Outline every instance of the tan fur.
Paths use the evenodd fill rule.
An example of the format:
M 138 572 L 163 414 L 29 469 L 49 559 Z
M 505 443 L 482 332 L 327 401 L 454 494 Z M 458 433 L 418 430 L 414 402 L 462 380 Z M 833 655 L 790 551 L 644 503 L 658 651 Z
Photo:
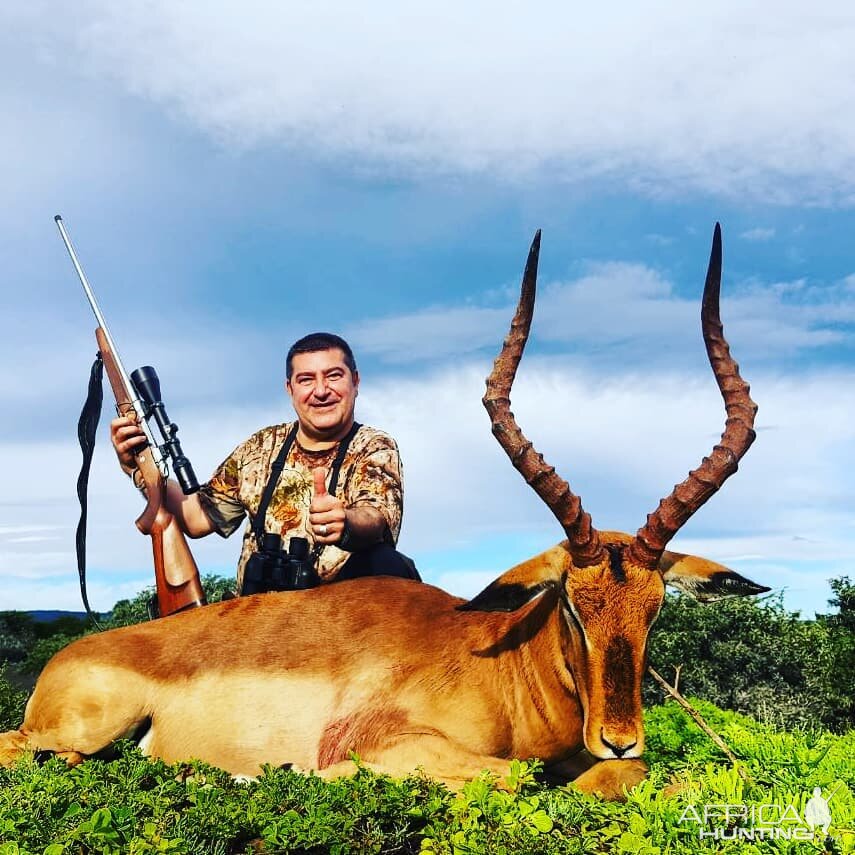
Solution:
M 663 587 L 659 574 L 647 572 L 617 584 L 603 568 L 575 569 L 561 544 L 505 573 L 493 586 L 542 586 L 530 601 L 511 613 L 458 610 L 465 602 L 431 586 L 393 578 L 364 579 L 303 591 L 245 597 L 81 639 L 55 655 L 40 676 L 20 729 L 0 735 L 0 762 L 8 766 L 25 750 L 50 750 L 79 760 L 147 726 L 141 745 L 148 754 L 171 761 L 199 758 L 240 775 L 256 775 L 263 764 L 289 764 L 330 777 L 354 772 L 351 751 L 376 770 L 402 776 L 418 767 L 455 788 L 484 769 L 506 775 L 511 758 L 539 757 L 548 764 L 564 761 L 586 748 L 594 758 L 612 761 L 607 773 L 590 770 L 579 778 L 580 785 L 618 797 L 622 784 L 637 781 L 641 748 L 640 685 L 647 631 L 661 602 Z M 568 596 L 585 616 L 584 638 L 561 603 Z M 619 761 L 608 746 L 636 744 Z M 609 653 L 615 633 L 629 642 Z M 616 685 L 608 666 L 626 671 Z M 624 535 L 604 533 L 616 543 Z

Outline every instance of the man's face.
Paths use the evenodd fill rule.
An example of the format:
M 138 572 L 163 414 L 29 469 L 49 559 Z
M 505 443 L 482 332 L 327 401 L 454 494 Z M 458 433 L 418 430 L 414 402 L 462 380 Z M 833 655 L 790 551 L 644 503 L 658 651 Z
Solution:
M 307 437 L 318 440 L 336 440 L 345 434 L 352 423 L 359 382 L 358 372 L 352 372 L 346 364 L 344 353 L 338 348 L 294 355 L 292 362 L 292 374 L 286 385 L 303 432 Z

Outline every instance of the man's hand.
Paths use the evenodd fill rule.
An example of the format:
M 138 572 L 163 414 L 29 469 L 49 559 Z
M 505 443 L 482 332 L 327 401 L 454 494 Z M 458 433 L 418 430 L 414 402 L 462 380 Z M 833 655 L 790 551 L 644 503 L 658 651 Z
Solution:
M 314 493 L 309 510 L 309 521 L 315 542 L 319 544 L 332 545 L 339 542 L 344 531 L 346 519 L 346 514 L 344 502 L 327 492 L 325 481 L 327 474 L 326 467 L 313 468 Z
M 143 431 L 132 416 L 121 416 L 111 421 L 110 426 L 111 441 L 122 469 L 126 474 L 130 474 L 136 467 L 135 455 L 145 446 L 147 439 Z

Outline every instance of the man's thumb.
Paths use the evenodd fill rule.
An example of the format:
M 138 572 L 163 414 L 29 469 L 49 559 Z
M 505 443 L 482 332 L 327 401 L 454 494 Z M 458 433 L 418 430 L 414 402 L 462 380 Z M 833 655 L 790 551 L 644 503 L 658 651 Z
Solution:
M 325 482 L 327 471 L 325 467 L 317 467 L 312 470 L 314 485 L 314 495 L 318 497 L 327 495 L 327 491 Z

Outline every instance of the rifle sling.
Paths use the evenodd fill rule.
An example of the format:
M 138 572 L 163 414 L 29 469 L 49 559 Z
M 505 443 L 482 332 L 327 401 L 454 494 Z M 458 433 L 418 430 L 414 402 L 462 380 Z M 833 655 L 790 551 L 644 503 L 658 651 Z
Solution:
M 103 375 L 103 359 L 99 351 L 90 372 L 87 398 L 82 409 L 78 424 L 78 436 L 83 458 L 80 472 L 77 482 L 77 492 L 81 508 L 80 517 L 76 532 L 75 541 L 78 569 L 82 599 L 88 616 L 98 631 L 102 629 L 88 602 L 86 583 L 86 555 L 87 501 L 88 480 L 95 443 L 95 438 L 103 401 L 102 381 Z

